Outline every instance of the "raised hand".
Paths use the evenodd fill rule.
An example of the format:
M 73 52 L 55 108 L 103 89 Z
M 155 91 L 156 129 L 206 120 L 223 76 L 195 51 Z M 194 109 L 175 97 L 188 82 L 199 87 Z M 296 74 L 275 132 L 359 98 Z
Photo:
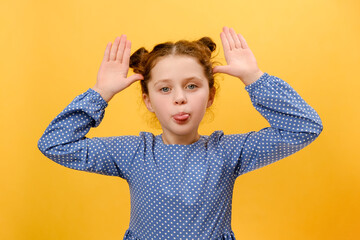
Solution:
M 100 93 L 100 94 L 104 99 L 105 101 L 109 102 L 114 95 L 126 88 L 136 81 L 144 79 L 141 74 L 135 74 L 127 78 L 129 67 L 129 63 L 131 48 L 131 42 L 126 39 L 126 35 L 121 35 L 121 37 L 116 37 L 114 44 L 108 43 L 105 52 L 104 57 L 97 75 L 97 81 L 95 85 L 92 89 Z
M 228 65 L 224 66 L 218 66 L 214 67 L 213 72 L 216 73 L 225 73 L 237 77 L 241 79 L 246 86 L 257 80 L 263 73 L 258 67 L 255 57 L 250 49 L 247 44 L 244 38 L 241 34 L 236 34 L 233 28 L 223 27 L 223 31 L 220 35 L 224 51 L 225 58 Z

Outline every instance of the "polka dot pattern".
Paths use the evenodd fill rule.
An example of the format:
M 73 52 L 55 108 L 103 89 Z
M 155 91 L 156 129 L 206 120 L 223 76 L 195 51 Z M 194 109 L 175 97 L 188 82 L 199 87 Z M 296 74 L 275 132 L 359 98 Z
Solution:
M 232 193 L 235 181 L 238 176 L 275 162 L 297 152 L 311 143 L 318 137 L 323 128 L 319 115 L 295 91 L 289 84 L 274 76 L 264 73 L 257 81 L 245 87 L 255 108 L 267 119 L 271 126 L 260 130 L 241 134 L 226 135 L 221 131 L 215 131 L 209 136 L 201 136 L 197 142 L 189 145 L 164 145 L 161 136 L 146 132 L 140 132 L 139 136 L 98 137 L 90 138 L 85 137 L 91 127 L 97 127 L 103 118 L 107 104 L 96 91 L 90 89 L 78 96 L 51 122 L 38 142 L 38 147 L 43 154 L 57 163 L 69 168 L 123 178 L 128 182 L 131 196 L 131 217 L 129 226 L 124 236 L 125 240 L 160 239 L 235 239 L 231 226 Z

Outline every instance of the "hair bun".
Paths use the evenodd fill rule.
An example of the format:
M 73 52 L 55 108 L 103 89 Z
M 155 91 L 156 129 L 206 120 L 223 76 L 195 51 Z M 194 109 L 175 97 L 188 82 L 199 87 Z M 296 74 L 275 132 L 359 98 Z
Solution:
M 141 47 L 130 56 L 130 60 L 129 65 L 130 68 L 133 68 L 135 73 L 140 73 L 141 71 L 141 62 L 144 57 L 144 55 L 148 53 L 148 51 L 143 47 Z
M 216 49 L 216 45 L 210 37 L 204 37 L 200 39 L 196 42 L 198 42 L 204 45 L 209 48 L 210 52 L 212 52 Z

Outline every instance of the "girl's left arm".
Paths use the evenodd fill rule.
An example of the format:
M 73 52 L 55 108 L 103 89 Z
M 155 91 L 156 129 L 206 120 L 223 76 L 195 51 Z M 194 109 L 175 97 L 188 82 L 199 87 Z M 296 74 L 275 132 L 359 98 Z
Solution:
M 269 122 L 271 126 L 262 129 L 257 132 L 253 131 L 246 134 L 242 134 L 241 146 L 237 146 L 239 150 L 236 157 L 233 162 L 235 177 L 267 165 L 284 158 L 304 148 L 314 141 L 319 136 L 323 129 L 322 121 L 316 111 L 302 99 L 300 95 L 287 83 L 280 78 L 264 73 L 257 81 L 245 87 L 246 91 L 248 92 L 253 105 L 260 114 Z
M 264 128 L 257 132 L 253 131 L 246 134 L 224 136 L 222 143 L 228 149 L 227 155 L 231 160 L 231 165 L 236 177 L 240 175 L 272 163 L 288 156 L 300 150 L 308 145 L 316 139 L 323 130 L 322 122 L 316 111 L 302 99 L 300 95 L 287 83 L 279 78 L 262 72 L 258 67 L 255 57 L 241 34 L 236 34 L 232 28 L 223 27 L 223 31 L 220 35 L 224 50 L 225 57 L 227 62 L 227 66 L 216 66 L 213 70 L 214 73 L 225 73 L 239 78 L 245 84 L 253 105 L 266 120 L 270 123 L 271 127 Z

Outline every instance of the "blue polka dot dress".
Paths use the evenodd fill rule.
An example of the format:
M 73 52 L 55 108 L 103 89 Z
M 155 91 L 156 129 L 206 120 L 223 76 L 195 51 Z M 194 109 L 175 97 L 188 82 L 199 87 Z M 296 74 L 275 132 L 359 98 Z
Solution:
M 201 136 L 197 142 L 189 145 L 165 145 L 160 135 L 154 135 L 148 132 L 142 132 L 137 136 L 99 137 L 91 138 L 84 137 L 92 127 L 97 127 L 102 120 L 107 103 L 96 91 L 90 89 L 75 98 L 49 125 L 38 142 L 38 147 L 43 154 L 57 163 L 69 168 L 106 175 L 121 177 L 128 182 L 131 198 L 131 217 L 129 226 L 123 239 L 130 240 L 157 239 L 218 239 L 226 240 L 235 239 L 231 226 L 232 197 L 234 184 L 237 177 L 286 157 L 304 148 L 316 139 L 323 129 L 321 119 L 314 109 L 305 102 L 291 86 L 279 78 L 265 73 L 256 81 L 245 87 L 251 99 L 253 105 L 271 125 L 258 131 L 239 134 L 226 135 L 221 131 L 215 131 L 209 136 Z

